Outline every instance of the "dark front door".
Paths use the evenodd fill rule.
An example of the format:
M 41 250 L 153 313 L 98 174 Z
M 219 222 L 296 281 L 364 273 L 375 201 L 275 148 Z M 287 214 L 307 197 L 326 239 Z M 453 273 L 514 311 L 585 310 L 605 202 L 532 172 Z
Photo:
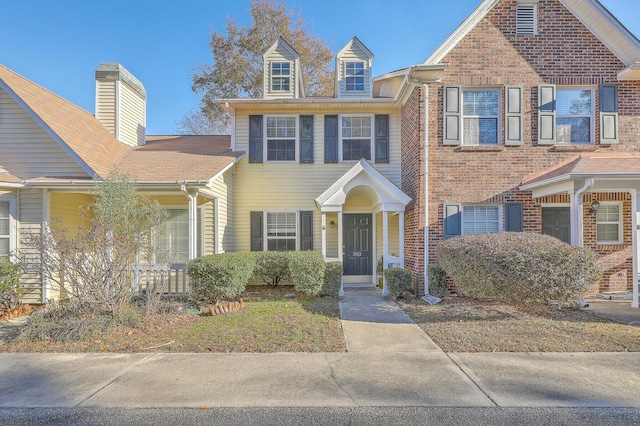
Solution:
M 570 218 L 570 207 L 542 207 L 542 233 L 548 235 L 553 236 L 569 244 L 571 243 Z
M 344 275 L 373 275 L 373 268 L 372 231 L 372 214 L 343 214 L 344 230 L 344 251 L 343 255 L 344 259 Z

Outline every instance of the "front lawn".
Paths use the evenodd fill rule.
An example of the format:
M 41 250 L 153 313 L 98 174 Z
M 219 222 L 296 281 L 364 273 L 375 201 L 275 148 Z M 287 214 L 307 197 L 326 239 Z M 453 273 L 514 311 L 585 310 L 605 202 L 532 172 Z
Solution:
M 339 316 L 338 301 L 336 297 L 325 297 L 309 298 L 294 292 L 292 287 L 276 287 L 249 286 L 242 296 L 245 303 L 243 309 L 223 315 L 210 316 L 187 312 L 178 313 L 174 312 L 159 314 L 135 327 L 120 326 L 108 332 L 95 335 L 82 340 L 68 341 L 38 340 L 23 340 L 0 344 L 0 350 L 15 352 L 259 352 L 342 352 L 346 349 Z

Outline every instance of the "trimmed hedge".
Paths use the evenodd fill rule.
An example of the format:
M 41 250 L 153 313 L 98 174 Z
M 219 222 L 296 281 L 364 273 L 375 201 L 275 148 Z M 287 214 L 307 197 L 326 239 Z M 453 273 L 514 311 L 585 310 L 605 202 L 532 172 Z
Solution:
M 326 266 L 322 253 L 317 251 L 299 251 L 295 252 L 288 252 L 288 264 L 289 276 L 293 283 L 295 290 L 310 296 L 316 296 L 322 291 Z
M 281 281 L 289 279 L 289 270 L 288 263 L 289 257 L 288 252 L 282 251 L 268 251 L 264 252 L 254 252 L 255 260 L 255 269 L 253 273 L 254 278 L 261 280 L 267 284 L 276 287 Z
M 441 298 L 448 295 L 447 275 L 444 269 L 440 265 L 436 264 L 428 264 L 429 294 Z
M 20 299 L 22 292 L 19 281 L 19 267 L 5 260 L 0 260 L 0 312 L 13 310 L 20 305 Z
M 253 253 L 225 253 L 201 257 L 190 261 L 187 269 L 191 279 L 191 288 L 193 299 L 200 301 L 217 301 L 225 299 L 233 299 L 239 296 L 244 290 L 254 271 L 256 262 Z
M 412 291 L 412 275 L 410 270 L 402 268 L 389 268 L 384 270 L 384 273 L 389 291 L 389 295 L 396 297 L 402 296 L 406 292 Z
M 595 254 L 589 249 L 571 246 L 551 236 L 531 233 L 503 232 L 460 236 L 443 241 L 438 248 L 438 260 L 448 276 L 452 278 L 460 294 L 476 298 L 496 299 L 508 304 L 519 305 L 545 304 L 554 301 L 562 305 L 575 305 L 578 301 L 600 278 L 602 273 Z
M 343 266 L 342 262 L 338 261 L 328 262 L 327 261 L 326 265 L 324 277 L 324 282 L 321 294 L 324 296 L 336 296 L 340 290 L 342 279 L 343 270 Z

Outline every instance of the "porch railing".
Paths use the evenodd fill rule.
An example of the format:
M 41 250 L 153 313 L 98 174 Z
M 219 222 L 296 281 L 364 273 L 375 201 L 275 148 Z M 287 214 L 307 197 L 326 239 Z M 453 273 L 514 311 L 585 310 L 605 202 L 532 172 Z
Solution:
M 141 295 L 150 291 L 166 296 L 188 296 L 190 292 L 190 283 L 189 276 L 187 272 L 187 264 L 164 264 L 138 263 L 131 265 L 131 270 L 132 288 Z

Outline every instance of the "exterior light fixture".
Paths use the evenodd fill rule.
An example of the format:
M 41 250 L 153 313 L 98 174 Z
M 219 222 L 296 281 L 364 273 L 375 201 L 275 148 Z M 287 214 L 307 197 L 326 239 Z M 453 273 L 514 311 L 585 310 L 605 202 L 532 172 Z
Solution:
M 592 215 L 596 214 L 598 212 L 600 205 L 600 204 L 597 200 L 593 200 L 590 207 L 589 214 Z
M 335 223 L 333 220 L 329 222 L 331 223 L 329 224 L 331 229 L 333 229 L 335 225 Z

